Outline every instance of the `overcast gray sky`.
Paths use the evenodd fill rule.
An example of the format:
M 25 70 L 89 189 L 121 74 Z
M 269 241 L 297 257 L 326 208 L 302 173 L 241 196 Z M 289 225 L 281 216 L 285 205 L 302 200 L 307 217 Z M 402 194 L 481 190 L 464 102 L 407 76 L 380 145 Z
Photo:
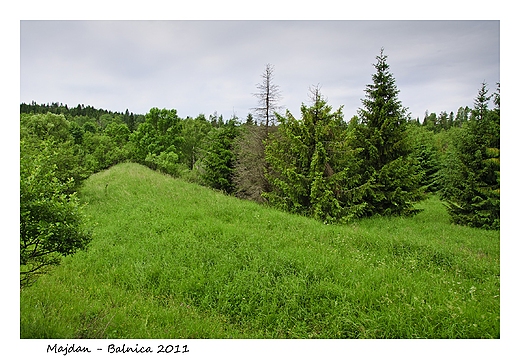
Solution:
M 375 59 L 383 46 L 400 92 L 400 99 L 413 117 L 423 119 L 425 112 L 456 111 L 461 106 L 471 106 L 482 82 L 487 82 L 492 93 L 500 79 L 500 22 L 496 21 L 293 21 L 21 21 L 20 44 L 20 102 L 50 103 L 59 102 L 73 106 L 83 104 L 115 111 L 128 111 L 144 114 L 152 107 L 175 108 L 181 117 L 211 114 L 216 111 L 227 119 L 234 113 L 242 120 L 257 103 L 253 94 L 267 63 L 274 65 L 274 81 L 279 87 L 283 98 L 280 103 L 298 117 L 301 102 L 308 103 L 309 87 L 320 84 L 322 92 L 334 109 L 343 104 L 345 119 L 352 117 L 360 107 L 366 85 L 372 82 Z

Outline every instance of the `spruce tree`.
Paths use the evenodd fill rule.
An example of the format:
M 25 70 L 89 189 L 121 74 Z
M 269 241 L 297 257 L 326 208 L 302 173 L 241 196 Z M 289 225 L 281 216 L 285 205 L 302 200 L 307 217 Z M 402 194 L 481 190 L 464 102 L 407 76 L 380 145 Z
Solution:
M 433 193 L 437 192 L 439 189 L 438 175 L 441 161 L 441 156 L 440 152 L 436 146 L 437 137 L 443 136 L 443 134 L 435 134 L 433 130 L 429 130 L 425 127 L 414 124 L 408 124 L 408 134 L 411 142 L 412 150 L 412 156 L 416 159 L 419 169 L 422 173 L 420 184 L 426 192 Z
M 263 125 L 257 125 L 253 120 L 252 115 L 248 115 L 246 123 L 241 126 L 238 135 L 233 144 L 233 148 L 236 158 L 236 167 L 234 173 L 233 181 L 236 187 L 236 191 L 235 195 L 240 198 L 251 200 L 261 203 L 265 202 L 265 198 L 261 194 L 269 191 L 269 185 L 265 177 L 265 172 L 267 168 L 267 164 L 265 158 L 265 148 L 264 144 L 266 131 Z M 271 126 L 269 132 L 275 132 L 275 128 Z
M 266 176 L 271 186 L 271 191 L 264 194 L 270 203 L 282 209 L 316 218 L 328 222 L 344 220 L 352 215 L 351 200 L 356 190 L 351 190 L 356 184 L 357 175 L 351 176 L 358 160 L 346 145 L 347 133 L 347 126 L 343 119 L 342 108 L 333 111 L 321 94 L 318 88 L 311 90 L 312 106 L 301 105 L 301 119 L 296 119 L 288 110 L 285 116 L 278 115 L 279 126 L 278 131 L 269 137 L 266 147 L 266 159 L 270 166 Z
M 376 57 L 377 61 L 374 66 L 376 70 L 372 77 L 373 83 L 366 86 L 366 97 L 362 101 L 363 107 L 358 113 L 361 121 L 354 129 L 354 138 L 351 145 L 361 150 L 359 155 L 363 162 L 361 175 L 362 181 L 365 185 L 364 194 L 361 201 L 365 204 L 363 215 L 368 216 L 379 214 L 384 215 L 391 215 L 412 214 L 417 212 L 414 208 L 413 203 L 423 197 L 419 186 L 421 175 L 416 162 L 411 155 L 411 147 L 407 138 L 406 125 L 408 118 L 407 109 L 403 107 L 398 97 L 399 92 L 393 75 L 389 70 L 386 56 L 381 48 L 381 54 Z
M 487 85 L 484 83 L 480 89 L 468 122 L 464 124 L 461 130 L 457 132 L 452 145 L 448 152 L 442 171 L 442 198 L 446 200 L 449 213 L 453 222 L 458 224 L 489 229 L 499 229 L 500 225 L 500 120 L 499 97 L 498 91 L 494 97 L 495 108 L 491 111 L 488 107 L 489 100 L 493 97 L 488 95 Z
M 202 180 L 204 184 L 215 189 L 220 190 L 228 194 L 234 193 L 235 189 L 235 185 L 233 181 L 236 159 L 233 149 L 233 144 L 235 139 L 238 134 L 238 120 L 234 117 L 224 123 L 221 115 L 218 121 L 223 123 L 214 128 L 209 132 L 207 140 L 207 146 L 205 155 L 202 160 Z

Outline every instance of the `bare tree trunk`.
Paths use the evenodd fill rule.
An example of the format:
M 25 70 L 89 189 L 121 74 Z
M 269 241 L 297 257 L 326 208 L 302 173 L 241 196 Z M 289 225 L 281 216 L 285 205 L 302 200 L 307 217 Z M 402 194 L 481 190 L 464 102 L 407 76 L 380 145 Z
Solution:
M 275 120 L 275 112 L 283 108 L 277 104 L 281 98 L 281 94 L 278 86 L 274 84 L 273 80 L 274 66 L 270 64 L 266 64 L 265 72 L 262 75 L 262 83 L 257 84 L 258 92 L 253 95 L 258 98 L 258 107 L 254 108 L 253 109 L 260 121 L 260 122 L 265 124 L 265 139 L 268 136 L 270 123 L 273 124 Z

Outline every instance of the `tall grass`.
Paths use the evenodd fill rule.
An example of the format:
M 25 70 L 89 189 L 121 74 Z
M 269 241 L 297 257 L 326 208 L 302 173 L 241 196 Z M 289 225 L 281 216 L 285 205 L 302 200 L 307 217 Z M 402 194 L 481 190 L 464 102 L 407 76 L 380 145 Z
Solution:
M 326 225 L 310 219 L 284 213 L 159 174 L 136 164 L 122 164 L 88 178 L 79 195 L 86 202 L 94 238 L 88 250 L 67 258 L 49 274 L 41 277 L 35 285 L 21 291 L 21 338 L 496 338 L 500 337 L 500 308 L 499 233 L 451 225 L 441 201 L 433 197 L 422 203 L 423 212 L 412 218 L 372 218 L 345 225 Z

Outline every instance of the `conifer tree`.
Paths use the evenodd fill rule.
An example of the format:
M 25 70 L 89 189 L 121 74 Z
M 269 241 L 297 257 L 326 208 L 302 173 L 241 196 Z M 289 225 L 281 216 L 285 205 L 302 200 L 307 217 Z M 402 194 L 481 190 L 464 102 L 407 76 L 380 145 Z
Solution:
M 433 193 L 439 190 L 438 176 L 441 160 L 441 155 L 436 145 L 437 140 L 435 132 L 422 126 L 414 124 L 409 124 L 407 129 L 412 145 L 412 155 L 417 161 L 419 170 L 422 172 L 422 176 L 420 184 L 426 192 Z M 438 137 L 443 135 L 437 135 Z
M 276 112 L 283 108 L 278 104 L 281 98 L 279 86 L 275 84 L 273 80 L 274 66 L 268 63 L 262 76 L 262 82 L 256 85 L 258 92 L 253 94 L 258 99 L 258 106 L 253 109 L 258 121 L 254 121 L 253 114 L 248 114 L 245 125 L 241 127 L 241 131 L 234 144 L 234 151 L 236 155 L 236 170 L 234 173 L 234 182 L 236 186 L 236 195 L 241 198 L 250 199 L 259 202 L 264 202 L 265 200 L 261 193 L 269 191 L 269 184 L 266 180 L 264 174 L 268 169 L 268 164 L 265 160 L 265 141 L 270 133 L 277 131 L 274 125 L 276 117 Z
M 270 166 L 267 177 L 272 189 L 269 193 L 264 194 L 270 203 L 284 210 L 310 216 L 320 220 L 329 221 L 336 221 L 346 219 L 352 212 L 350 197 L 354 192 L 347 189 L 354 187 L 356 177 L 350 177 L 357 160 L 349 151 L 346 145 L 347 124 L 343 121 L 343 116 L 341 108 L 333 112 L 320 93 L 319 88 L 314 88 L 311 93 L 312 106 L 301 105 L 301 119 L 296 119 L 288 110 L 285 116 L 278 115 L 279 126 L 278 131 L 270 136 L 266 146 L 266 159 Z
M 480 89 L 471 112 L 471 117 L 456 134 L 452 146 L 449 150 L 442 171 L 442 198 L 446 200 L 449 213 L 453 222 L 458 224 L 489 229 L 499 229 L 500 225 L 500 116 L 499 93 L 494 94 L 494 102 L 496 107 L 491 111 L 488 107 L 489 100 L 493 97 L 488 95 L 487 85 L 484 83 Z
M 215 189 L 223 191 L 228 194 L 234 193 L 235 187 L 233 180 L 236 160 L 233 150 L 233 143 L 238 133 L 238 120 L 234 117 L 227 122 L 222 122 L 222 124 L 212 129 L 208 135 L 206 152 L 202 162 L 203 171 L 202 176 L 202 180 L 204 184 Z
M 363 215 L 369 216 L 377 214 L 388 215 L 412 214 L 416 212 L 413 206 L 414 202 L 422 198 L 419 184 L 421 173 L 417 168 L 417 164 L 410 155 L 411 149 L 407 136 L 406 125 L 408 117 L 407 110 L 401 103 L 398 97 L 399 92 L 392 74 L 387 63 L 387 58 L 382 49 L 380 55 L 376 58 L 377 62 L 374 66 L 376 70 L 372 77 L 373 83 L 366 86 L 366 98 L 362 100 L 363 108 L 358 111 L 361 122 L 354 128 L 354 138 L 351 144 L 354 148 L 360 148 L 360 156 L 363 162 L 361 176 L 365 189 L 362 201 L 365 205 Z
M 271 64 L 267 64 L 264 72 L 262 75 L 262 83 L 257 84 L 258 92 L 253 95 L 258 98 L 258 106 L 252 110 L 254 110 L 261 123 L 265 124 L 265 137 L 267 137 L 269 130 L 269 126 L 272 125 L 276 118 L 275 113 L 282 108 L 278 104 L 281 98 L 280 87 L 273 82 L 274 70 L 274 66 Z
M 265 173 L 267 166 L 265 158 L 265 147 L 264 142 L 266 133 L 265 128 L 254 123 L 251 114 L 247 119 L 246 123 L 241 126 L 239 133 L 233 144 L 233 148 L 236 158 L 236 166 L 233 181 L 236 187 L 236 191 L 235 195 L 240 198 L 252 200 L 261 203 L 266 202 L 261 193 L 269 191 L 269 185 L 265 177 Z

